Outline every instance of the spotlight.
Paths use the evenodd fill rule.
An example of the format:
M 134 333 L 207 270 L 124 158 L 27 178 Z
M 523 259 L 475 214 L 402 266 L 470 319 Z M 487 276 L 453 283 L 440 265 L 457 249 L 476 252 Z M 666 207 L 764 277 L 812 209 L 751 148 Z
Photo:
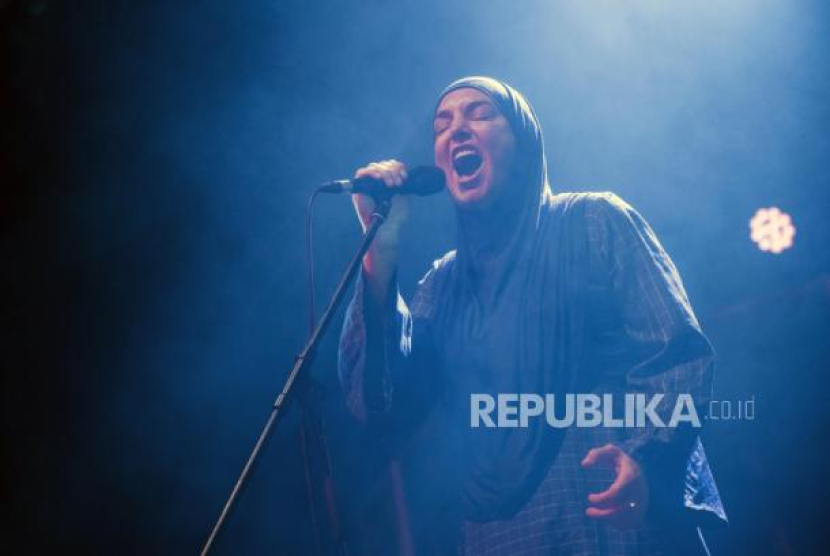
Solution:
M 758 246 L 760 250 L 778 254 L 792 246 L 796 230 L 790 216 L 776 207 L 760 208 L 750 221 L 750 237 Z

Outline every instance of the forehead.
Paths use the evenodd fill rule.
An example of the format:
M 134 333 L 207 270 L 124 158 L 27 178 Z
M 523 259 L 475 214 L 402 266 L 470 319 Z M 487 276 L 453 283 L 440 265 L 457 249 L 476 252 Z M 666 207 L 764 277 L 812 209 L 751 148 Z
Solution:
M 474 102 L 486 102 L 493 105 L 491 98 L 484 93 L 476 89 L 466 87 L 454 90 L 446 94 L 441 100 L 436 110 L 436 114 L 443 111 L 452 111 L 457 108 L 461 108 Z

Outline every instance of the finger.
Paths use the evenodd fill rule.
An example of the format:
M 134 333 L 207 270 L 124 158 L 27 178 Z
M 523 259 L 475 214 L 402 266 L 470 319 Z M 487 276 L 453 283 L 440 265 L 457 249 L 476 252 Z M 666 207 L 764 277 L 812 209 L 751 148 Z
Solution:
M 616 528 L 625 529 L 635 528 L 642 525 L 644 514 L 641 510 L 624 506 L 619 507 L 601 509 L 599 508 L 590 508 L 586 509 L 586 516 L 595 520 L 603 521 Z
M 386 161 L 378 163 L 373 163 L 368 166 L 371 171 L 368 175 L 383 182 L 386 187 L 395 187 L 396 177 L 390 168 Z
M 609 520 L 618 519 L 621 515 L 622 512 L 620 507 L 604 508 L 588 507 L 585 512 L 586 516 L 593 519 L 604 520 Z
M 357 170 L 354 177 L 359 178 L 366 177 L 375 179 L 383 182 L 385 187 L 400 187 L 407 178 L 407 173 L 405 167 L 402 163 L 395 160 L 386 160 L 379 162 L 373 162 Z
M 591 449 L 580 464 L 584 467 L 589 467 L 602 462 L 609 463 L 613 463 L 618 455 L 622 452 L 618 446 L 611 444 L 607 444 L 602 447 Z
M 599 493 L 593 493 L 588 495 L 589 502 L 593 504 L 607 506 L 616 505 L 620 505 L 620 501 L 626 499 L 626 492 L 630 484 L 629 479 L 629 475 L 626 470 L 622 470 L 617 476 L 613 483 L 606 490 Z
M 401 175 L 401 169 L 402 165 L 400 162 L 393 160 L 387 160 L 380 163 L 380 167 L 385 177 L 385 183 L 389 186 L 393 186 L 400 187 L 403 183 L 403 178 Z
M 396 175 L 396 183 L 399 187 L 407 178 L 406 168 L 404 164 L 396 160 L 390 160 L 386 162 L 388 162 L 390 170 Z
M 594 508 L 589 508 L 586 512 L 586 516 L 590 519 L 601 522 L 615 528 L 626 530 L 638 526 L 639 522 L 638 520 L 622 509 L 601 510 Z
M 382 179 L 382 174 L 380 169 L 376 162 L 371 164 L 357 170 L 355 174 L 354 178 L 368 177 L 376 179 Z
M 401 163 L 391 159 L 389 160 L 385 160 L 377 163 L 377 167 L 382 174 L 384 183 L 389 187 L 402 185 L 403 181 L 400 174 Z
M 399 176 L 393 169 L 385 168 L 382 172 L 384 182 L 386 186 L 390 188 L 398 187 L 403 183 Z

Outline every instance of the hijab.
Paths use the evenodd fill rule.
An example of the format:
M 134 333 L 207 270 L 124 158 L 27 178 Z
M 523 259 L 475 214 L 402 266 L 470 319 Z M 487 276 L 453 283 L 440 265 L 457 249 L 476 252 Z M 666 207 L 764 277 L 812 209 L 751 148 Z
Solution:
M 584 316 L 582 291 L 587 271 L 587 236 L 580 213 L 583 209 L 579 194 L 552 195 L 547 176 L 547 167 L 540 124 L 529 102 L 510 85 L 487 77 L 467 77 L 447 86 L 440 98 L 457 89 L 472 88 L 486 94 L 509 122 L 517 147 L 506 188 L 495 202 L 508 209 L 476 213 L 457 207 L 457 252 L 437 295 L 433 335 L 443 367 L 444 397 L 458 436 L 459 481 L 462 509 L 467 519 L 481 521 L 507 518 L 519 511 L 532 496 L 551 465 L 562 441 L 562 430 L 549 427 L 542 418 L 531 419 L 526 428 L 470 428 L 470 394 L 554 394 L 557 398 L 574 388 L 581 352 Z

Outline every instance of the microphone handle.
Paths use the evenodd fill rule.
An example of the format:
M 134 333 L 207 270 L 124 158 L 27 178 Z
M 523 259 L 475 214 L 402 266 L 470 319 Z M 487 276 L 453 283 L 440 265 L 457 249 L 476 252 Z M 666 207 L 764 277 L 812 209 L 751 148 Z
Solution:
M 391 189 L 386 187 L 382 180 L 370 177 L 364 176 L 350 180 L 344 179 L 327 182 L 318 187 L 318 191 L 324 193 L 356 193 L 368 195 L 374 198 L 387 198 L 397 193 L 408 193 L 406 185 L 398 189 Z
M 400 187 L 387 188 L 382 180 L 368 176 L 364 176 L 350 180 L 338 180 L 325 183 L 318 188 L 317 192 L 334 193 L 356 193 L 368 195 L 378 200 L 387 200 L 396 194 L 426 196 L 438 193 L 444 189 L 445 185 L 444 173 L 438 167 L 420 166 L 412 169 L 408 177 Z

